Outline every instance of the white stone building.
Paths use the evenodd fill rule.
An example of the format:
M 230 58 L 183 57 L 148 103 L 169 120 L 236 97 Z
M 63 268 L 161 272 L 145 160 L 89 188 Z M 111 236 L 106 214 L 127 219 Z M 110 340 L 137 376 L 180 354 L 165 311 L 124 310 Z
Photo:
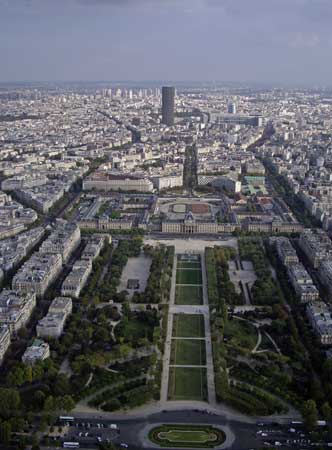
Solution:
M 11 334 L 14 335 L 28 322 L 33 311 L 36 305 L 36 297 L 35 293 L 28 293 L 24 294 L 6 289 L 0 293 L 0 324 L 7 326 Z
M 50 349 L 49 344 L 42 341 L 38 339 L 35 339 L 35 340 L 31 346 L 27 348 L 22 357 L 22 362 L 26 364 L 32 365 L 36 363 L 38 361 L 42 361 L 50 357 Z
M 72 311 L 72 302 L 71 298 L 65 297 L 56 297 L 53 301 L 46 316 L 38 322 L 36 329 L 38 337 L 47 338 L 47 337 L 58 338 L 62 335 L 66 320 Z
M 62 268 L 62 258 L 60 254 L 43 254 L 38 252 L 33 254 L 29 260 L 22 266 L 12 280 L 12 288 L 21 292 L 34 292 L 39 297 L 44 295 L 47 289 L 60 273 Z

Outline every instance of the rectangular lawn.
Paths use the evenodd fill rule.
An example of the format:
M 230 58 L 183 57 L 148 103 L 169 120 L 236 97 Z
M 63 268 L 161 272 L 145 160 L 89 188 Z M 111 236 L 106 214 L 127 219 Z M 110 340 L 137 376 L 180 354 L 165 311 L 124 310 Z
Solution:
M 206 345 L 205 340 L 195 339 L 196 340 L 186 339 L 173 339 L 172 341 L 171 350 L 170 365 L 198 365 L 198 366 L 206 364 Z
M 202 287 L 200 286 L 176 286 L 175 300 L 175 304 L 180 305 L 201 305 L 203 304 L 203 300 Z
M 207 383 L 207 376 L 205 368 L 189 368 L 171 367 L 169 374 L 168 397 L 169 400 L 187 400 L 206 401 L 208 400 Z
M 178 269 L 176 275 L 176 283 L 179 284 L 200 285 L 202 284 L 202 275 L 201 270 L 193 269 Z
M 173 316 L 173 337 L 194 337 L 203 338 L 205 337 L 204 316 L 199 314 L 177 314 Z

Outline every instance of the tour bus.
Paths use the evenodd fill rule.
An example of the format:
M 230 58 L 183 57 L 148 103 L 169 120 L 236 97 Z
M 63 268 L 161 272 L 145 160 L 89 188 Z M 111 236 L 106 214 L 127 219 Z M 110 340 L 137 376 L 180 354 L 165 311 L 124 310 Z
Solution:
M 60 416 L 59 419 L 59 421 L 66 422 L 74 422 L 75 418 L 70 416 Z
M 74 449 L 81 447 L 79 446 L 81 445 L 77 442 L 64 442 L 63 444 L 63 448 Z

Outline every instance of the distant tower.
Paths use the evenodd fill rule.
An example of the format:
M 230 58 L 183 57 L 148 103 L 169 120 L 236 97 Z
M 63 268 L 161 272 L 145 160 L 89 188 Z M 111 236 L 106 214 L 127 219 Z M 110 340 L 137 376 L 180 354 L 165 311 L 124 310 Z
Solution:
M 236 104 L 233 102 L 229 102 L 228 105 L 228 113 L 231 114 L 236 114 L 237 110 L 236 108 Z
M 162 87 L 162 123 L 168 126 L 173 126 L 174 124 L 174 120 L 175 98 L 175 88 L 173 87 L 167 86 L 169 87 Z

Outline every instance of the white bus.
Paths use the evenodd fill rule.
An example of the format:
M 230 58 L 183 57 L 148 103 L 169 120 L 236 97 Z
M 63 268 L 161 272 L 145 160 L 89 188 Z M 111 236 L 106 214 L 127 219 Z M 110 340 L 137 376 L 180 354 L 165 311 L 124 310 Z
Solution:
M 81 447 L 79 446 L 81 445 L 77 442 L 64 442 L 63 444 L 63 448 L 74 449 Z
M 59 421 L 69 422 L 73 422 L 75 419 L 74 417 L 68 416 L 60 416 L 59 419 Z

